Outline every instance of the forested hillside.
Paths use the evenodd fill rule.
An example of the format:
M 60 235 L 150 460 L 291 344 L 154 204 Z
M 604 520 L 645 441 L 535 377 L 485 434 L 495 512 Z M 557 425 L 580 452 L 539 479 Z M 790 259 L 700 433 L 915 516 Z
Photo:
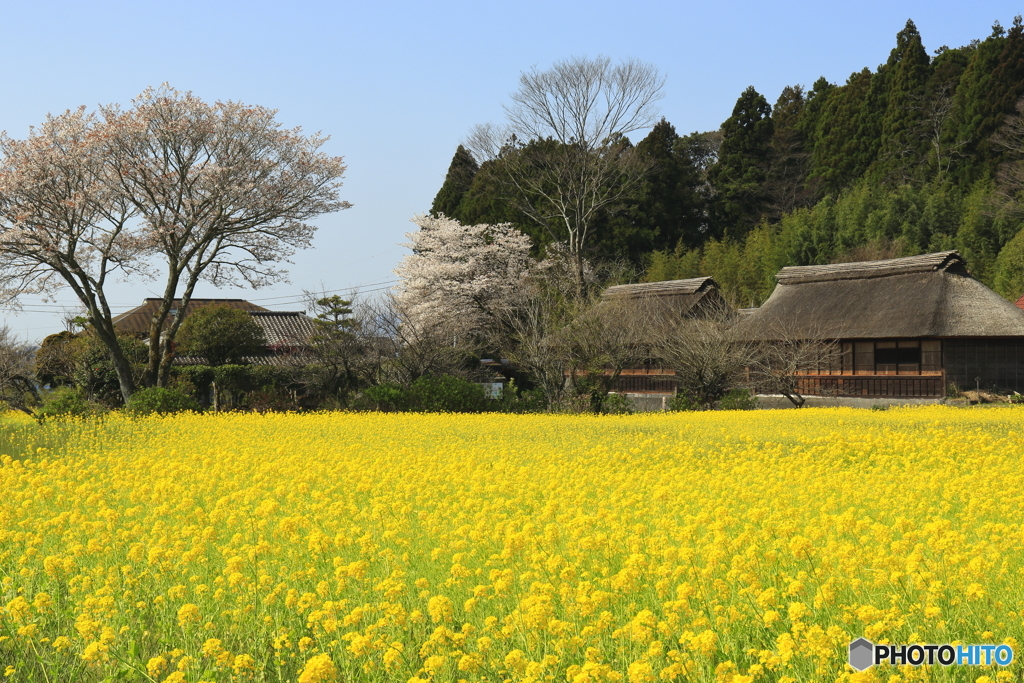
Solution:
M 682 135 L 664 118 L 634 147 L 625 139 L 607 147 L 605 154 L 631 155 L 646 172 L 641 184 L 592 218 L 586 256 L 595 261 L 629 261 L 644 282 L 712 274 L 737 305 L 758 305 L 770 293 L 779 267 L 899 256 L 957 248 L 967 257 L 973 274 L 1011 300 L 1024 294 L 1024 108 L 1024 26 L 1019 15 L 1007 31 L 997 22 L 989 36 L 958 48 L 943 46 L 928 52 L 912 20 L 899 33 L 885 63 L 853 73 L 841 86 L 820 78 L 808 89 L 800 85 L 786 86 L 773 105 L 752 86 L 742 92 L 720 130 Z M 513 152 L 478 160 L 461 145 L 430 211 L 470 224 L 511 222 L 531 237 L 538 254 L 554 239 L 522 209 L 522 184 L 509 183 L 505 171 Z M 546 139 L 514 142 L 507 150 L 543 150 L 553 156 L 564 143 Z

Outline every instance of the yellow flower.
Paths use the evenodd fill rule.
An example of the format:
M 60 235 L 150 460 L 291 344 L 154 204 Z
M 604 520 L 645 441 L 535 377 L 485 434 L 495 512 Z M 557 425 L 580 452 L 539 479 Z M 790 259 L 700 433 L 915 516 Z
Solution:
M 452 621 L 454 614 L 453 602 L 448 597 L 439 595 L 430 598 L 428 602 L 428 612 L 431 618 L 434 623 L 447 623 Z
M 241 654 L 235 656 L 232 664 L 232 668 L 235 674 L 239 675 L 254 671 L 256 663 L 254 658 L 247 654 Z
M 162 656 L 156 656 L 148 660 L 146 667 L 147 671 L 151 677 L 155 677 L 164 671 L 168 665 L 168 660 Z
M 197 605 L 189 603 L 178 609 L 177 616 L 179 626 L 185 626 L 192 623 L 197 623 L 201 621 L 201 617 L 199 609 Z
M 656 680 L 653 668 L 649 662 L 645 661 L 637 661 L 629 665 L 627 672 L 629 683 L 652 683 Z
M 333 662 L 328 654 L 322 653 L 315 656 L 308 660 L 299 676 L 298 683 L 336 683 L 338 680 L 338 672 Z

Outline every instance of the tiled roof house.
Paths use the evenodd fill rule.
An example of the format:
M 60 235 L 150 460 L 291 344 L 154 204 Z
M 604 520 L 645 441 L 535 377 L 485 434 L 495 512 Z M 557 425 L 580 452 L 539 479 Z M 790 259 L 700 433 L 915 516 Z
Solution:
M 272 311 L 241 299 L 192 299 L 186 309 L 190 313 L 204 306 L 216 304 L 247 311 L 261 327 L 267 342 L 266 352 L 260 355 L 245 357 L 247 363 L 255 365 L 280 365 L 289 362 L 297 353 L 301 353 L 310 336 L 318 330 L 314 320 L 301 312 L 290 312 Z M 115 317 L 113 321 L 119 331 L 145 336 L 148 332 L 150 321 L 160 302 L 158 298 L 147 298 L 141 306 Z M 173 361 L 177 365 L 192 365 L 205 363 L 203 357 L 179 356 Z M 175 312 L 180 300 L 175 300 L 171 310 Z

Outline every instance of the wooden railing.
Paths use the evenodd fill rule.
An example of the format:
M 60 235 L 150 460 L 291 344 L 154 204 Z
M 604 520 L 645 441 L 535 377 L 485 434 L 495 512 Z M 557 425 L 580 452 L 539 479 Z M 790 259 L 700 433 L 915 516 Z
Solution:
M 798 378 L 798 385 L 800 392 L 805 395 L 863 397 L 937 398 L 945 397 L 946 385 L 944 373 L 939 375 L 809 375 Z

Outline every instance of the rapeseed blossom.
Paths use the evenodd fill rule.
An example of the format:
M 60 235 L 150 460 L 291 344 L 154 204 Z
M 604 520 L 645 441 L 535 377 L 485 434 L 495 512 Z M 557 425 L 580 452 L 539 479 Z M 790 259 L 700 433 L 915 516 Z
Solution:
M 122 675 L 182 683 L 371 681 L 648 682 L 947 681 L 1018 680 L 1023 667 L 879 667 L 857 674 L 846 665 L 846 646 L 857 637 L 888 643 L 1024 643 L 1024 437 L 1024 409 L 974 410 L 932 407 L 872 412 L 845 409 L 619 416 L 359 414 L 159 416 L 34 424 L 9 419 L 0 423 L 7 449 L 0 459 L 0 663 L 8 680 L 98 682 Z

